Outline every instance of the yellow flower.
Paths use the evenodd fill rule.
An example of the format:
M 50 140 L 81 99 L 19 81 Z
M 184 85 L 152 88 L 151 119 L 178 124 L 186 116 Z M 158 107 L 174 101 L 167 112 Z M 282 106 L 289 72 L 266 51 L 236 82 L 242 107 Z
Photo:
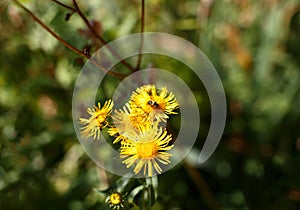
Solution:
M 106 120 L 107 117 L 111 112 L 113 106 L 113 102 L 114 101 L 110 100 L 105 102 L 103 107 L 101 108 L 100 102 L 99 104 L 98 102 L 98 107 L 94 105 L 94 108 L 89 108 L 88 107 L 87 112 L 91 115 L 89 119 L 81 118 L 79 119 L 81 124 L 84 126 L 80 128 L 83 130 L 81 132 L 82 136 L 87 138 L 93 136 L 94 139 L 99 139 L 100 137 L 100 131 L 108 125 L 108 123 Z
M 129 168 L 135 164 L 134 173 L 138 174 L 144 167 L 143 174 L 146 175 L 146 171 L 148 176 L 153 176 L 153 167 L 159 175 L 162 171 L 162 170 L 157 161 L 163 164 L 170 164 L 170 158 L 172 155 L 164 151 L 170 150 L 174 146 L 168 144 L 172 139 L 171 135 L 167 135 L 167 131 L 162 129 L 163 128 L 158 129 L 157 126 L 152 126 L 150 130 L 141 129 L 140 133 L 131 136 L 125 141 L 121 141 L 121 145 L 120 158 L 128 158 L 122 162 Z
M 123 202 L 123 198 L 121 194 L 117 192 L 115 192 L 111 194 L 106 198 L 105 202 L 109 205 L 110 208 L 118 210 L 121 208 L 124 208 Z
M 114 127 L 109 128 L 108 133 L 110 136 L 114 136 L 118 135 L 114 141 L 113 144 L 114 144 L 122 140 L 126 139 L 125 135 L 126 131 L 131 131 L 134 129 L 131 122 L 130 117 L 130 109 L 127 103 L 123 108 L 123 111 L 122 109 L 116 110 L 114 110 L 114 115 L 112 115 L 112 118 L 114 123 Z
M 133 112 L 133 114 L 140 115 L 140 114 L 144 116 L 146 121 L 156 120 L 165 122 L 169 114 L 178 114 L 173 110 L 179 108 L 179 104 L 173 93 L 168 91 L 166 87 L 164 87 L 160 90 L 156 90 L 156 87 L 153 85 L 146 85 L 139 87 L 136 91 L 132 93 L 130 100 L 130 106 Z
M 123 109 L 116 110 L 114 111 L 114 115 L 112 115 L 112 118 L 114 123 L 114 127 L 109 128 L 108 133 L 110 136 L 114 136 L 118 135 L 114 141 L 114 144 L 120 141 L 128 139 L 127 138 L 127 136 L 132 134 L 132 132 L 135 133 L 139 132 L 138 129 L 139 127 L 143 127 L 145 128 L 150 126 L 150 123 L 146 121 L 147 122 L 143 121 L 144 116 L 138 115 L 133 115 L 131 114 L 131 110 L 129 106 L 129 104 L 125 104 L 125 106 L 123 106 Z

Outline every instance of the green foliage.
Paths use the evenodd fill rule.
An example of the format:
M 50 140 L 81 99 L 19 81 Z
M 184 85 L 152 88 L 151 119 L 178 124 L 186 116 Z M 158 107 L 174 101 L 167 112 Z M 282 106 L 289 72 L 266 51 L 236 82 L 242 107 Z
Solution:
M 198 101 L 201 114 L 201 126 L 198 140 L 185 162 L 155 179 L 129 181 L 104 172 L 84 153 L 77 140 L 73 127 L 71 112 L 72 94 L 76 77 L 84 63 L 83 59 L 62 45 L 21 10 L 11 2 L 0 1 L 0 114 L 0 209 L 8 210 L 13 209 L 110 209 L 105 202 L 107 194 L 114 190 L 121 190 L 126 196 L 129 207 L 147 209 L 219 209 L 269 209 L 298 209 L 300 198 L 299 166 L 300 162 L 300 137 L 299 133 L 300 117 L 300 59 L 300 5 L 298 0 L 239 1 L 233 0 L 211 1 L 181 0 L 146 0 L 146 14 L 145 27 L 146 31 L 159 31 L 177 35 L 195 44 L 206 54 L 216 67 L 221 78 L 226 92 L 228 107 L 228 114 L 226 128 L 220 144 L 211 158 L 204 165 L 199 165 L 196 160 L 210 125 L 210 104 L 205 89 L 185 65 L 165 57 L 145 55 L 141 66 L 145 68 L 151 64 L 171 71 L 180 76 L 192 89 Z M 124 35 L 139 32 L 140 18 L 140 0 L 118 1 L 95 1 L 78 1 L 82 9 L 89 19 L 98 24 L 97 29 L 107 42 Z M 79 49 L 90 47 L 92 53 L 103 44 L 90 34 L 81 18 L 76 14 L 71 15 L 69 21 L 64 20 L 69 11 L 50 1 L 21 1 L 67 42 Z M 112 93 L 119 80 L 109 76 L 98 99 L 104 100 Z M 115 69 L 126 73 L 124 65 L 118 64 Z M 137 58 L 132 58 L 127 61 L 134 64 Z M 178 127 L 171 122 L 172 127 L 177 131 Z M 68 4 L 72 1 L 61 1 Z

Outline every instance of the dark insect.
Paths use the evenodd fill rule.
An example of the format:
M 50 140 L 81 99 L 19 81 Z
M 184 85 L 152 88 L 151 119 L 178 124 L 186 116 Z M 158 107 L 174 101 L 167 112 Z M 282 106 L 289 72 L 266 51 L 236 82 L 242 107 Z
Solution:
M 157 102 L 150 100 L 152 101 L 148 101 L 147 104 L 155 108 L 156 109 L 160 108 L 159 107 L 159 104 Z
M 90 57 L 91 55 L 90 54 L 91 46 L 85 46 L 82 51 L 86 56 Z

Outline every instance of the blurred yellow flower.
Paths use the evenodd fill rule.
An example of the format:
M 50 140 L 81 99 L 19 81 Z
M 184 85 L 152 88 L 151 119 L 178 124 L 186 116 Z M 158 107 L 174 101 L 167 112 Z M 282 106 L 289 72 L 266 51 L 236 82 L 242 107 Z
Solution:
M 112 116 L 113 121 L 114 125 L 113 127 L 109 128 L 108 133 L 111 136 L 117 136 L 113 142 L 114 144 L 120 141 L 125 140 L 126 140 L 128 135 L 129 135 L 133 132 L 135 133 L 139 132 L 138 127 L 142 127 L 145 129 L 150 126 L 150 122 L 146 121 L 143 120 L 144 117 L 140 115 L 132 115 L 131 110 L 128 103 L 124 105 L 123 108 L 124 109 L 114 110 L 114 114 Z
M 82 136 L 87 138 L 92 136 L 95 139 L 99 139 L 101 130 L 106 127 L 109 123 L 105 120 L 111 112 L 112 108 L 114 104 L 112 100 L 109 100 L 104 103 L 102 109 L 100 103 L 98 103 L 98 106 L 94 106 L 94 108 L 88 108 L 87 111 L 91 116 L 88 119 L 82 118 L 79 119 L 81 124 L 84 126 L 80 128 L 83 130 L 81 132 Z
M 140 132 L 129 136 L 127 140 L 121 142 L 120 158 L 128 158 L 122 162 L 129 168 L 135 164 L 134 173 L 137 174 L 144 168 L 143 173 L 144 175 L 153 176 L 153 167 L 159 175 L 162 171 L 162 170 L 157 161 L 163 164 L 170 164 L 170 158 L 172 155 L 164 151 L 170 150 L 174 146 L 169 144 L 172 139 L 171 135 L 167 135 L 167 131 L 159 128 L 155 125 L 148 130 L 141 128 Z

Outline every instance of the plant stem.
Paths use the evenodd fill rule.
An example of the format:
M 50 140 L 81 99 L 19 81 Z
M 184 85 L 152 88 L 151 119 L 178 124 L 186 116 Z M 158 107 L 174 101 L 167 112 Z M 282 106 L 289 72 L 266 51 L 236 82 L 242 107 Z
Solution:
M 76 12 L 76 10 L 72 7 L 65 4 L 57 0 L 51 0 L 54 2 L 63 7 L 72 11 L 72 12 Z
M 17 0 L 13 0 L 13 2 L 14 2 L 29 15 L 41 26 L 47 31 L 55 38 L 64 45 L 68 48 L 72 50 L 74 52 L 83 57 L 90 58 L 80 50 L 74 47 L 68 43 L 62 38 L 52 30 L 38 18 L 28 9 L 24 6 L 18 1 Z
M 115 57 L 119 59 L 121 58 L 119 54 L 112 49 L 102 37 L 96 32 L 94 28 L 90 23 L 90 22 L 87 18 L 82 12 L 77 3 L 76 0 L 73 0 L 74 8 L 76 12 L 82 19 L 86 25 L 96 38 L 100 40 L 103 45 L 105 45 L 105 46 Z M 124 64 L 127 68 L 133 72 L 136 70 L 128 63 L 124 60 L 119 61 Z
M 142 59 L 142 54 L 144 42 L 144 35 L 143 37 L 145 22 L 145 0 L 142 0 L 141 3 L 141 33 L 140 31 L 141 35 L 140 48 L 138 58 L 137 64 L 135 69 L 136 71 L 140 69 L 140 67 Z
M 90 55 L 78 49 L 67 42 L 61 37 L 57 34 L 44 23 L 28 9 L 17 0 L 12 0 L 16 5 L 22 9 L 35 21 L 48 32 L 57 40 L 63 44 L 65 46 L 74 52 L 82 57 L 89 59 L 90 59 Z M 104 67 L 97 63 L 93 60 L 91 59 L 90 61 L 94 64 L 100 69 L 105 72 L 113 76 L 120 77 L 118 78 L 123 78 L 127 76 L 128 75 L 125 75 L 110 71 Z

